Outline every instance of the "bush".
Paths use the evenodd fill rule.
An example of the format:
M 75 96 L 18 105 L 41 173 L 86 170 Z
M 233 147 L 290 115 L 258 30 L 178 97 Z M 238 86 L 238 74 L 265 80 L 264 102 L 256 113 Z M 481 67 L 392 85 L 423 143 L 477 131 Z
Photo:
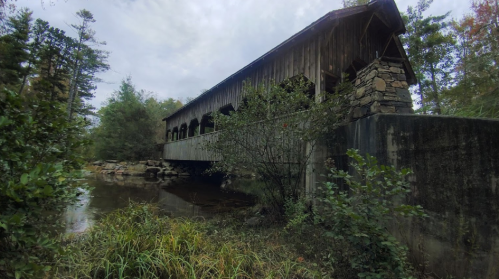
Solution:
M 338 273 L 344 278 L 410 278 L 410 267 L 406 256 L 407 248 L 399 243 L 388 231 L 387 227 L 395 218 L 412 216 L 421 217 L 425 216 L 421 206 L 408 205 L 404 202 L 407 195 L 411 192 L 409 183 L 404 178 L 412 172 L 408 169 L 397 171 L 395 167 L 379 165 L 375 158 L 367 154 L 365 158 L 359 155 L 358 151 L 350 149 L 347 153 L 352 161 L 350 165 L 355 174 L 351 175 L 347 172 L 332 167 L 328 177 L 332 180 L 319 189 L 321 193 L 314 211 L 313 218 L 304 221 L 309 230 L 303 230 L 304 223 L 296 222 L 297 218 L 292 218 L 289 224 L 291 228 L 298 228 L 298 231 L 303 231 L 301 240 L 305 241 L 315 248 L 315 254 L 323 259 L 325 263 L 336 267 Z M 301 216 L 296 213 L 292 216 Z
M 0 93 L 0 277 L 24 278 L 41 275 L 50 269 L 50 262 L 59 247 L 49 234 L 59 217 L 57 213 L 66 206 L 67 202 L 72 201 L 79 191 L 71 184 L 77 173 L 73 171 L 80 166 L 74 151 L 85 144 L 76 137 L 78 125 L 67 122 L 64 109 L 57 103 L 45 101 L 29 100 L 13 92 L 5 90 Z
M 304 193 L 301 186 L 307 165 L 313 153 L 317 140 L 325 134 L 326 130 L 335 128 L 343 119 L 345 111 L 344 103 L 348 100 L 344 97 L 339 98 L 337 94 L 328 94 L 323 102 L 317 102 L 313 84 L 302 76 L 298 78 L 288 79 L 279 84 L 272 82 L 266 86 L 262 84 L 256 87 L 251 86 L 246 83 L 244 87 L 244 101 L 239 107 L 238 111 L 232 111 L 229 116 L 219 111 L 212 114 L 215 125 L 219 131 L 217 139 L 207 145 L 207 149 L 221 155 L 222 159 L 214 164 L 213 170 L 230 174 L 238 170 L 248 170 L 256 173 L 262 178 L 264 185 L 264 197 L 280 214 L 284 213 L 282 209 L 287 199 L 295 201 Z

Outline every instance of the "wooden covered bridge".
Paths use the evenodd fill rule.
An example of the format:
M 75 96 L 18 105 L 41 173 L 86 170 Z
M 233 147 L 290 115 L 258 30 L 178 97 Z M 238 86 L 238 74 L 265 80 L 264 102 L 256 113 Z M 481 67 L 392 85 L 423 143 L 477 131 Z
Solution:
M 352 118 L 358 118 L 379 112 L 407 113 L 412 112 L 410 95 L 407 89 L 409 84 L 415 83 L 416 79 L 405 52 L 398 36 L 406 30 L 394 0 L 375 0 L 366 5 L 336 10 L 328 13 L 304 29 L 237 72 L 230 76 L 165 118 L 166 124 L 166 141 L 163 152 L 163 160 L 212 161 L 218 160 L 217 156 L 200 148 L 205 141 L 215 139 L 217 132 L 210 118 L 211 113 L 218 110 L 225 114 L 237 109 L 243 98 L 243 82 L 248 80 L 255 86 L 262 83 L 268 85 L 272 80 L 279 83 L 288 78 L 302 75 L 314 84 L 316 101 L 320 101 L 319 94 L 324 91 L 332 91 L 336 84 L 342 80 L 343 73 L 347 73 L 350 80 L 355 83 L 356 91 L 352 96 Z

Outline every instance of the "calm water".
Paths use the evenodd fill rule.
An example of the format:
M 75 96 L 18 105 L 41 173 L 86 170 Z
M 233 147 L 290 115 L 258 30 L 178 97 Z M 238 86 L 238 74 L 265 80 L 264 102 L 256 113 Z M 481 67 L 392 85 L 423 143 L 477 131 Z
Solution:
M 75 205 L 68 207 L 64 216 L 66 227 L 66 232 L 82 232 L 91 227 L 102 216 L 116 209 L 126 207 L 130 201 L 158 203 L 161 209 L 173 216 L 194 217 L 199 216 L 210 217 L 218 213 L 231 211 L 235 208 L 247 207 L 253 205 L 254 200 L 252 196 L 233 191 L 227 191 L 220 189 L 220 181 L 216 181 L 198 178 L 176 178 L 164 180 L 154 179 L 147 179 L 139 177 L 124 177 L 95 174 L 84 180 L 94 189 L 79 196 L 79 200 Z

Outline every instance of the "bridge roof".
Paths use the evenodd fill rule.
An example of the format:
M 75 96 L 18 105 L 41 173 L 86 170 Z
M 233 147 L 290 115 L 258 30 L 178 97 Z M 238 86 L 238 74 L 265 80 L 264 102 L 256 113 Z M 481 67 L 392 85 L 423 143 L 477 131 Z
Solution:
M 397 25 L 394 34 L 398 36 L 406 32 L 406 29 L 401 16 L 395 3 L 394 0 L 371 0 L 368 4 L 345 8 L 331 11 L 326 14 L 286 40 L 255 60 L 249 64 L 220 82 L 208 90 L 207 90 L 166 117 L 162 119 L 164 121 L 182 111 L 205 96 L 211 94 L 218 87 L 253 67 L 256 63 L 263 60 L 287 46 L 292 44 L 297 39 L 321 26 L 325 23 L 328 22 L 364 13 L 369 11 L 382 10 L 384 16 L 388 16 L 395 20 Z M 396 44 L 400 51 L 402 56 L 407 60 L 407 56 L 397 36 L 396 38 Z M 416 79 L 412 67 L 408 64 L 409 75 L 411 76 L 415 84 Z

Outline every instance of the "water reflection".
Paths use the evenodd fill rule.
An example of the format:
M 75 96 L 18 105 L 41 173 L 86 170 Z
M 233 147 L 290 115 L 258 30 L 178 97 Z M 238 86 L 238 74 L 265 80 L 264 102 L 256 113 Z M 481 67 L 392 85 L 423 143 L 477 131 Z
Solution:
M 163 181 L 156 179 L 146 179 L 139 177 L 108 176 L 99 174 L 87 178 L 84 182 L 88 183 L 93 189 L 82 194 L 75 205 L 68 207 L 65 214 L 66 232 L 82 232 L 89 228 L 105 214 L 116 209 L 126 207 L 130 201 L 139 202 L 149 202 L 158 203 L 161 209 L 165 210 L 169 215 L 176 216 L 193 217 L 198 216 L 209 217 L 221 212 L 226 212 L 241 207 L 251 206 L 253 202 L 252 196 L 232 191 L 224 191 L 219 188 L 220 181 L 190 178 L 174 178 Z

